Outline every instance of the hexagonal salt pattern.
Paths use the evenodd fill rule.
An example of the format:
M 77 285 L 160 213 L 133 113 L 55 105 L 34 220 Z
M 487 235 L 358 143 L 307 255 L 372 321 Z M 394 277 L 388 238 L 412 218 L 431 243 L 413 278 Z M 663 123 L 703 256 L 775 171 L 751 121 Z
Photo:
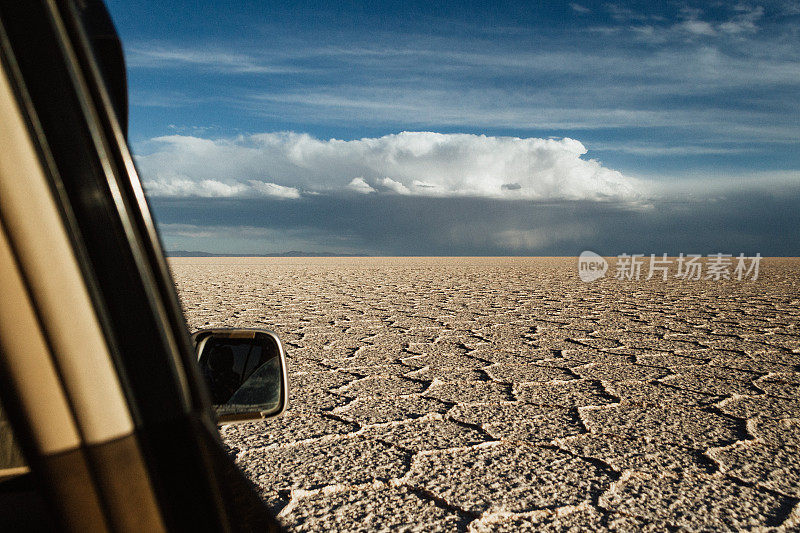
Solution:
M 200 258 L 170 260 L 191 330 L 206 327 L 266 327 L 279 332 L 287 348 L 291 408 L 279 419 L 221 427 L 222 437 L 236 460 L 289 531 L 729 531 L 748 530 L 793 531 L 800 528 L 800 293 L 798 260 L 764 260 L 757 282 L 639 282 L 604 279 L 586 285 L 576 278 L 574 259 L 422 258 L 265 259 Z
M 352 531 L 361 532 L 384 531 L 425 532 L 448 532 L 464 529 L 472 517 L 423 496 L 406 486 L 387 486 L 383 484 L 374 484 L 355 488 L 347 487 L 329 491 L 318 491 L 296 497 L 291 506 L 280 516 L 291 531 Z

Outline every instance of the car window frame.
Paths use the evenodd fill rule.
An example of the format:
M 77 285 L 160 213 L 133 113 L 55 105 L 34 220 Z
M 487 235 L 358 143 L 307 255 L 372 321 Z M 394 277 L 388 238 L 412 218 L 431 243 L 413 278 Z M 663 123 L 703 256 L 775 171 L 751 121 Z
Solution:
M 136 437 L 140 443 L 169 529 L 238 530 L 244 517 L 270 531 L 280 528 L 267 511 L 254 488 L 225 453 L 201 377 L 178 298 L 146 198 L 114 106 L 92 48 L 83 18 L 92 9 L 107 10 L 98 0 L 34 0 L 22 3 L 11 0 L 0 0 L 0 50 L 14 69 L 14 88 L 24 110 L 30 134 L 37 147 L 90 291 L 134 420 Z

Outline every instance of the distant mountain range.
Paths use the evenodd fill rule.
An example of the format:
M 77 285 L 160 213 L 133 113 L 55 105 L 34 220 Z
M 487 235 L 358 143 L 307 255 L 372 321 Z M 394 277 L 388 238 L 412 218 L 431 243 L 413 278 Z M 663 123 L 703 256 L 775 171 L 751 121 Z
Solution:
M 167 257 L 367 257 L 367 254 L 341 254 L 325 252 L 316 252 L 290 251 L 278 253 L 243 254 L 227 253 L 221 254 L 202 251 L 196 251 L 177 250 L 173 251 L 168 251 L 165 253 Z

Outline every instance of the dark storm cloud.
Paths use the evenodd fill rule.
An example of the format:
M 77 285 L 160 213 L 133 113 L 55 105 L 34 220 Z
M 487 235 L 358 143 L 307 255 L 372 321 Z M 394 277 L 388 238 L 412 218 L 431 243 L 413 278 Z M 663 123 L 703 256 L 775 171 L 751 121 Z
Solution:
M 279 252 L 292 249 L 384 255 L 576 255 L 586 249 L 609 255 L 624 253 L 738 253 L 770 255 L 800 255 L 800 212 L 795 208 L 800 202 L 800 191 L 778 194 L 762 192 L 734 193 L 702 200 L 658 201 L 642 208 L 622 204 L 579 201 L 547 203 L 470 198 L 431 198 L 367 195 L 319 195 L 288 201 L 267 198 L 249 199 L 153 199 L 152 204 L 168 249 L 202 249 L 204 243 L 224 243 L 209 251 L 235 253 Z

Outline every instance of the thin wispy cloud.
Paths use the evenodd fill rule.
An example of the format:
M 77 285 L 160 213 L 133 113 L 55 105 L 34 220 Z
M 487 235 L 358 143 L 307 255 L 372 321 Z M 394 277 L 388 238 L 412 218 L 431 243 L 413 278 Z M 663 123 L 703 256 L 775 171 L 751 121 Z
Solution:
M 783 143 L 800 135 L 795 95 L 800 88 L 800 49 L 784 33 L 761 36 L 759 32 L 722 30 L 723 24 L 751 24 L 757 10 L 714 22 L 687 17 L 670 24 L 639 26 L 621 25 L 617 36 L 602 40 L 594 50 L 575 49 L 571 43 L 554 43 L 536 50 L 519 49 L 513 42 L 471 42 L 450 37 L 428 39 L 425 43 L 398 43 L 397 48 L 379 45 L 346 47 L 310 45 L 289 50 L 252 50 L 246 53 L 195 48 L 133 47 L 131 66 L 138 70 L 197 69 L 236 79 L 273 73 L 281 82 L 225 82 L 226 89 L 205 94 L 133 94 L 133 105 L 156 107 L 216 106 L 257 119 L 331 126 L 358 123 L 388 128 L 440 129 L 444 127 L 566 131 L 617 128 L 660 128 L 659 137 L 727 135 L 749 131 L 755 141 Z M 631 42 L 663 43 L 651 48 L 631 47 Z M 593 41 L 592 28 L 585 28 L 585 36 Z M 705 32 L 713 40 L 695 39 Z
M 660 133 L 649 137 L 654 147 L 674 145 L 676 141 L 695 142 L 699 139 L 709 139 L 715 142 L 741 141 L 744 135 L 756 143 L 794 143 L 800 131 L 789 108 L 780 117 L 772 110 L 733 110 L 717 104 L 704 109 L 698 105 L 672 109 L 644 108 L 636 101 L 625 102 L 621 99 L 613 106 L 605 107 L 585 94 L 576 97 L 573 106 L 563 105 L 568 96 L 555 97 L 550 93 L 537 94 L 491 88 L 463 92 L 456 101 L 450 91 L 407 88 L 388 88 L 349 86 L 336 91 L 260 94 L 239 101 L 249 112 L 268 117 L 282 117 L 300 122 L 312 115 L 317 123 L 328 124 L 346 121 L 354 115 L 371 124 L 387 127 L 400 123 L 420 130 L 433 122 L 441 127 L 490 129 L 505 128 L 525 131 L 533 129 L 546 131 L 623 129 L 630 128 L 684 130 L 673 134 Z M 664 95 L 665 99 L 680 98 L 680 95 Z M 597 91 L 599 99 L 603 99 L 602 91 Z M 783 108 L 780 102 L 769 104 Z M 595 89 L 586 92 L 593 95 Z
M 592 10 L 582 5 L 573 2 L 569 4 L 569 6 L 573 11 L 579 14 L 587 14 L 592 12 Z
M 132 68 L 167 68 L 172 69 L 190 67 L 196 67 L 214 71 L 218 73 L 257 74 L 283 74 L 296 73 L 300 71 L 297 67 L 291 67 L 266 63 L 262 57 L 211 49 L 205 47 L 189 48 L 155 44 L 133 45 L 126 49 L 126 61 L 128 66 Z
M 639 143 L 593 143 L 591 147 L 593 151 L 608 152 L 617 152 L 652 157 L 666 157 L 680 155 L 702 156 L 707 155 L 734 155 L 749 154 L 758 150 L 750 144 L 744 145 L 740 142 L 738 143 L 732 143 L 728 146 L 700 145 L 687 144 L 674 146 L 655 146 Z

